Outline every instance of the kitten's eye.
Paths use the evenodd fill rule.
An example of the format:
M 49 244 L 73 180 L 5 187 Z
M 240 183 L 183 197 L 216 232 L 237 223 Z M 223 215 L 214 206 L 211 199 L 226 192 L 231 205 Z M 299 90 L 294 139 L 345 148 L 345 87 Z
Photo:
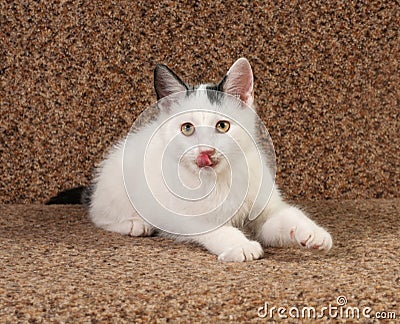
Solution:
M 223 121 L 218 121 L 216 125 L 216 129 L 220 132 L 223 133 L 227 132 L 230 128 L 230 123 L 227 121 L 225 121 L 221 120 Z
M 194 125 L 188 122 L 185 123 L 181 125 L 181 130 L 182 134 L 186 135 L 184 136 L 189 136 L 193 134 L 195 130 L 195 129 Z

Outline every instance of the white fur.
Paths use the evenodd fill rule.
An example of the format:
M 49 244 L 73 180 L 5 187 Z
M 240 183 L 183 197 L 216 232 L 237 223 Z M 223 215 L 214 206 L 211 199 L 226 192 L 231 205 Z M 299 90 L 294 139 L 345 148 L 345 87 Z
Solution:
M 229 214 L 235 212 L 232 218 L 222 226 L 203 234 L 191 235 L 170 234 L 164 231 L 159 231 L 161 235 L 173 237 L 180 241 L 199 243 L 222 261 L 250 261 L 263 257 L 263 246 L 283 246 L 293 244 L 313 249 L 327 251 L 333 246 L 330 234 L 311 220 L 299 209 L 284 202 L 277 188 L 272 186 L 273 176 L 267 166 L 265 156 L 260 156 L 254 145 L 235 121 L 240 121 L 252 137 L 256 137 L 254 113 L 250 108 L 244 109 L 228 99 L 221 105 L 209 102 L 204 87 L 181 100 L 178 105 L 168 103 L 168 108 L 162 110 L 157 118 L 138 131 L 131 134 L 112 149 L 97 170 L 89 212 L 91 220 L 98 226 L 107 230 L 134 236 L 142 236 L 151 235 L 155 228 L 138 215 L 126 192 L 130 190 L 139 196 L 144 187 L 150 185 L 153 194 L 167 207 L 178 211 L 183 214 L 196 215 L 204 213 L 211 208 L 224 204 L 217 214 L 203 218 L 206 223 L 220 225 Z M 168 167 L 179 166 L 180 180 L 189 188 L 207 188 L 216 185 L 206 201 L 181 200 L 166 190 L 160 165 L 162 157 Z M 214 169 L 200 171 L 195 162 L 203 143 L 224 148 L 224 155 L 216 153 L 214 157 L 219 162 Z M 238 154 L 244 154 L 248 164 L 248 175 L 241 178 L 241 172 L 235 174 L 245 187 L 248 183 L 248 191 L 240 208 L 235 208 L 236 201 L 241 198 L 241 188 L 230 187 L 231 170 L 238 170 L 236 164 Z M 229 73 L 235 78 L 244 78 L 247 102 L 252 104 L 252 74 L 243 76 L 248 70 L 245 58 L 235 65 L 241 69 L 236 72 L 234 64 L 228 73 L 228 83 L 232 89 L 232 85 L 241 83 L 236 80 L 229 80 Z M 231 123 L 229 134 L 240 144 L 241 152 L 232 149 L 229 145 L 227 134 L 220 134 L 211 131 L 207 132 L 207 127 L 212 130 L 219 119 L 229 118 Z M 185 122 L 190 122 L 197 127 L 205 127 L 188 137 L 180 134 L 180 125 Z M 172 221 L 166 225 L 173 229 L 172 233 L 180 233 L 183 229 L 178 222 Z M 147 182 L 143 182 L 138 175 L 140 167 L 148 168 Z M 170 139 L 175 136 L 176 140 L 173 147 L 166 156 L 162 155 Z M 266 199 L 257 199 L 259 190 L 262 194 L 270 193 L 268 205 L 260 204 Z M 195 147 L 179 158 L 173 154 L 175 148 L 179 152 L 191 147 Z M 250 217 L 251 211 L 258 208 L 261 213 L 257 218 Z M 264 183 L 260 180 L 263 172 L 270 181 Z M 149 147 L 145 147 L 151 134 L 155 134 Z M 177 113 L 182 113 L 169 121 L 168 117 Z M 145 162 L 141 153 L 147 148 Z M 198 223 L 200 233 L 203 227 Z M 144 204 L 147 196 L 143 193 Z M 152 212 L 152 204 L 147 208 Z M 154 206 L 154 214 L 158 213 Z

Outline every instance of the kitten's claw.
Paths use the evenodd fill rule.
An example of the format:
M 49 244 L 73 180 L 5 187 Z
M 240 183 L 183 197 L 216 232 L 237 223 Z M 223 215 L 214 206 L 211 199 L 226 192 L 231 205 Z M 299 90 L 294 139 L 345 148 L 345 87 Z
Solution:
M 332 246 L 332 239 L 330 234 L 324 229 L 314 224 L 302 224 L 294 227 L 290 230 L 290 237 L 300 245 L 306 248 L 322 251 L 326 252 L 330 250 Z
M 250 261 L 258 259 L 262 257 L 264 253 L 263 249 L 259 243 L 255 241 L 249 241 L 247 243 L 235 246 L 222 253 L 218 256 L 218 260 L 223 261 L 237 262 Z

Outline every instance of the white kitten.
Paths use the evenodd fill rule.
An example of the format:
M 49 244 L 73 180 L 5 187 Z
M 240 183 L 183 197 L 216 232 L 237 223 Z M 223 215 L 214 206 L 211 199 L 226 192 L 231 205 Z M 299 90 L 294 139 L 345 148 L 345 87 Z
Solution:
M 269 165 L 267 156 L 253 140 L 257 138 L 259 129 L 253 109 L 253 75 L 249 62 L 243 58 L 237 60 L 219 84 L 189 87 L 164 65 L 158 65 L 155 70 L 155 89 L 157 94 L 159 114 L 144 126 L 139 127 L 113 148 L 97 170 L 90 192 L 89 214 L 92 221 L 103 229 L 133 236 L 149 236 L 156 230 L 160 235 L 172 237 L 182 241 L 199 243 L 223 261 L 248 261 L 261 258 L 263 254 L 263 246 L 282 246 L 294 243 L 307 248 L 328 251 L 332 246 L 332 239 L 329 233 L 306 216 L 301 210 L 284 202 L 273 182 L 275 169 Z

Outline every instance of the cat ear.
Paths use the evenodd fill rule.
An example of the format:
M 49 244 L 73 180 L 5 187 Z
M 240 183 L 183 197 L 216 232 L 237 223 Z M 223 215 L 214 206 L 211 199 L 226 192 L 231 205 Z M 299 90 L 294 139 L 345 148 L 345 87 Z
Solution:
M 172 94 L 188 90 L 187 86 L 176 74 L 165 65 L 159 63 L 154 70 L 154 85 L 157 97 L 157 101 Z
M 248 105 L 252 105 L 253 101 L 253 73 L 250 64 L 246 58 L 240 58 L 233 64 L 222 81 L 221 80 L 220 86 L 224 92 L 239 98 Z

